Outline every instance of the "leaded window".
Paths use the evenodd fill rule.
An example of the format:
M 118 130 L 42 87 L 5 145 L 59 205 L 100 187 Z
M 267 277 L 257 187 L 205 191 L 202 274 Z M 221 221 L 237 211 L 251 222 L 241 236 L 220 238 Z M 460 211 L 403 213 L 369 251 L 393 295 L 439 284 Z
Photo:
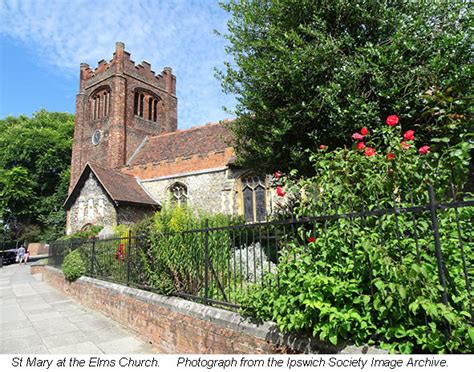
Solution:
M 171 204 L 173 205 L 177 205 L 181 207 L 187 205 L 187 201 L 188 197 L 187 188 L 184 184 L 179 183 L 175 183 L 170 187 L 169 192 L 170 190 Z
M 244 177 L 241 181 L 242 183 L 243 209 L 246 222 L 263 221 L 266 219 L 266 190 L 264 181 L 259 176 L 253 175 Z

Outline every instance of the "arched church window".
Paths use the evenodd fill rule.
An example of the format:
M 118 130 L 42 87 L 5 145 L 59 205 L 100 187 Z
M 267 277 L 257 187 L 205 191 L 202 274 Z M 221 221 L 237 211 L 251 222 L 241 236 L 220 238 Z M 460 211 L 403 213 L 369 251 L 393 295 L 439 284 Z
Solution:
M 242 178 L 241 181 L 244 217 L 247 222 L 264 221 L 266 217 L 266 190 L 265 183 L 258 175 L 247 175 Z
M 175 183 L 169 188 L 171 204 L 173 205 L 177 205 L 181 207 L 187 206 L 188 194 L 187 186 L 181 183 Z
M 90 111 L 92 120 L 100 119 L 100 118 L 108 116 L 110 112 L 110 92 L 108 88 L 103 88 L 98 91 L 91 96 L 90 103 Z

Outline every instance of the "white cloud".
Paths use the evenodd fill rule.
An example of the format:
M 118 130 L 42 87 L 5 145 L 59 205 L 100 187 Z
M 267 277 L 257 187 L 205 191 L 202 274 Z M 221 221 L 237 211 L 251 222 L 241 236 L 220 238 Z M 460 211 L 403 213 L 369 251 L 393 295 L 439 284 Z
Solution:
M 232 106 L 234 99 L 221 93 L 219 82 L 213 77 L 213 68 L 221 65 L 226 58 L 224 51 L 224 41 L 213 34 L 213 29 L 224 30 L 227 14 L 217 6 L 217 1 L 207 0 L 105 0 L 0 0 L 0 33 L 20 41 L 37 57 L 39 62 L 68 75 L 78 76 L 79 64 L 84 61 L 94 67 L 100 59 L 110 59 L 114 50 L 116 41 L 123 41 L 135 62 L 145 59 L 151 63 L 154 70 L 159 73 L 164 66 L 170 66 L 177 77 L 179 127 L 184 128 L 210 121 L 215 121 L 229 116 L 221 110 L 221 105 Z

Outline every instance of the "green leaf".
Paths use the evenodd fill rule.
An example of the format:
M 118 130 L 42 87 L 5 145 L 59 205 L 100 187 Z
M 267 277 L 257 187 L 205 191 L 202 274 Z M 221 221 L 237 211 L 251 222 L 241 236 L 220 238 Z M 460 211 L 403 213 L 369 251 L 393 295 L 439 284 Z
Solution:
M 474 329 L 473 327 L 469 327 L 468 330 L 468 334 L 470 338 L 471 342 L 471 344 L 474 344 Z

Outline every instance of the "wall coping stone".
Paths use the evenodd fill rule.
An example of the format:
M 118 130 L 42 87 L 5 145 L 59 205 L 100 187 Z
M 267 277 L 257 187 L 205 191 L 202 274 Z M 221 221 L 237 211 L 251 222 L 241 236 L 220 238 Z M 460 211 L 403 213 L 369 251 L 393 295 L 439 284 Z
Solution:
M 208 306 L 176 297 L 170 297 L 139 289 L 88 277 L 83 276 L 75 281 L 80 282 L 108 290 L 116 292 L 147 303 L 163 307 L 169 310 L 198 319 L 210 322 L 223 327 L 247 334 L 256 338 L 270 342 L 280 346 L 289 348 L 296 352 L 307 353 L 379 354 L 387 354 L 387 351 L 364 345 L 359 347 L 347 344 L 342 344 L 335 346 L 315 339 L 308 335 L 294 334 L 284 334 L 279 332 L 275 323 L 268 321 L 258 324 L 253 323 L 247 320 L 239 314 L 228 310 Z M 49 266 L 45 266 L 44 269 L 58 275 L 63 276 L 62 270 Z

